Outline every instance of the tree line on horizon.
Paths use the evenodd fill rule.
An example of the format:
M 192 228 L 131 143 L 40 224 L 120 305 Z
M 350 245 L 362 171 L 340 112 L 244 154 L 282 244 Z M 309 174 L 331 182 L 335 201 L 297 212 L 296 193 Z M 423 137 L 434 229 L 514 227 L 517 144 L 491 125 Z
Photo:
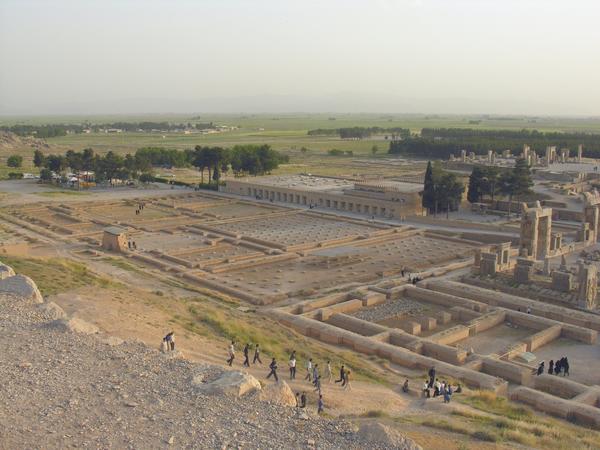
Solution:
M 583 133 L 542 132 L 535 130 L 481 130 L 469 128 L 423 128 L 420 136 L 410 136 L 400 140 L 394 140 L 390 142 L 388 153 L 397 155 L 416 156 L 431 158 L 449 159 L 450 155 L 459 156 L 462 149 L 480 155 L 485 155 L 490 148 L 499 151 L 509 149 L 514 153 L 520 152 L 524 144 L 528 146 L 539 154 L 544 154 L 546 147 L 553 146 L 560 148 L 570 148 L 572 152 L 576 151 L 579 144 L 583 145 L 585 157 L 600 158 L 600 134 Z
M 86 122 L 78 124 L 27 125 L 20 124 L 9 126 L 0 126 L 0 130 L 13 133 L 22 136 L 32 136 L 40 138 L 48 138 L 64 136 L 70 133 L 76 134 L 80 134 L 87 130 L 98 132 L 101 130 L 112 129 L 122 130 L 126 132 L 136 132 L 140 130 L 146 132 L 157 131 L 173 131 L 185 129 L 195 129 L 199 130 L 208 129 L 215 129 L 216 125 L 212 122 L 200 123 L 173 123 L 166 121 L 157 122 L 151 121 L 129 122 L 117 121 L 119 122 L 97 123 Z
M 375 134 L 388 134 L 392 136 L 392 139 L 403 138 L 410 136 L 410 130 L 405 128 L 397 127 L 384 128 L 380 127 L 362 127 L 357 126 L 353 127 L 326 129 L 322 128 L 310 130 L 306 134 L 310 136 L 339 136 L 343 139 L 361 139 L 369 137 Z
M 237 145 L 231 148 L 212 147 L 199 145 L 192 149 L 181 150 L 156 147 L 139 148 L 134 154 L 120 155 L 110 151 L 103 155 L 97 154 L 90 148 L 79 151 L 68 150 L 64 155 L 56 154 L 45 155 L 39 150 L 34 150 L 33 164 L 40 169 L 40 179 L 50 181 L 53 177 L 52 173 L 63 175 L 68 168 L 74 172 L 90 171 L 94 172 L 96 181 L 139 179 L 144 182 L 154 180 L 152 173 L 153 168 L 194 167 L 201 172 L 201 184 L 204 184 L 204 173 L 208 171 L 208 184 L 218 184 L 222 173 L 232 172 L 235 176 L 266 174 L 277 168 L 280 163 L 287 162 L 288 158 L 266 145 Z

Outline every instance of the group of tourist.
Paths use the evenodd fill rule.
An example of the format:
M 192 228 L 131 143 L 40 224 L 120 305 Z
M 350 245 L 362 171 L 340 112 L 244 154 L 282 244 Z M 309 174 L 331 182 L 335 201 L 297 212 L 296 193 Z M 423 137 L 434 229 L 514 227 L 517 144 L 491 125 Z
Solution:
M 550 376 L 551 374 L 558 375 L 569 376 L 569 363 L 568 358 L 565 356 L 555 361 L 550 359 L 547 372 Z M 543 360 L 539 365 L 537 371 L 537 376 L 542 375 L 545 371 L 545 363 Z
M 144 203 L 138 203 L 137 207 L 135 211 L 135 212 L 136 215 L 140 215 L 142 210 L 144 209 L 145 205 Z
M 424 399 L 434 397 L 443 396 L 444 403 L 449 403 L 454 392 L 458 393 L 462 392 L 461 384 L 458 384 L 456 390 L 453 389 L 449 382 L 444 380 L 440 381 L 436 376 L 436 371 L 435 367 L 431 367 L 428 373 L 429 378 L 425 378 L 422 390 Z M 403 392 L 408 392 L 408 380 L 406 380 L 403 386 Z
M 304 379 L 313 385 L 315 393 L 318 393 L 318 401 L 317 405 L 319 413 L 323 411 L 324 405 L 322 393 L 322 380 L 325 379 L 329 382 L 341 383 L 341 387 L 345 390 L 351 390 L 351 385 L 350 381 L 351 371 L 342 364 L 339 374 L 339 379 L 334 380 L 332 368 L 330 359 L 326 362 L 323 373 L 320 372 L 319 364 L 313 362 L 313 358 L 308 358 L 305 364 L 306 373 Z M 292 350 L 288 362 L 290 380 L 295 380 L 297 372 L 297 363 L 296 351 Z M 269 367 L 269 371 L 266 377 L 268 380 L 272 377 L 277 381 L 280 379 L 277 373 L 278 367 L 276 358 L 272 358 Z M 226 363 L 230 366 L 232 366 L 236 356 L 235 341 L 232 340 L 228 347 Z M 243 349 L 244 360 L 243 367 L 250 367 L 250 355 L 252 348 L 251 343 L 246 343 Z M 260 349 L 259 344 L 255 344 L 252 364 L 262 364 L 260 357 Z M 306 407 L 306 392 L 296 394 L 298 406 L 302 408 Z M 169 343 L 172 339 L 173 333 L 168 334 Z

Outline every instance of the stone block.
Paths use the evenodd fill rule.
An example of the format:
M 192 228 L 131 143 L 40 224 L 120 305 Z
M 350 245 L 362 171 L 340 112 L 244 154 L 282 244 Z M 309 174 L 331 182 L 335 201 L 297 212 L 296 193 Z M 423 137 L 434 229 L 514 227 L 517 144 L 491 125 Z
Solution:
M 410 334 L 413 335 L 417 336 L 421 334 L 421 324 L 413 321 L 404 321 L 400 326 L 401 329 Z
M 555 271 L 551 273 L 552 283 L 552 289 L 563 292 L 570 292 L 573 288 L 573 275 L 566 272 Z
M 452 321 L 452 314 L 448 312 L 444 311 L 439 311 L 436 315 L 437 322 L 441 324 L 446 324 Z
M 434 317 L 430 317 L 426 316 L 428 317 L 423 317 L 419 319 L 419 323 L 421 324 L 421 330 L 435 330 L 437 326 L 437 322 L 435 318 Z
M 362 303 L 364 307 L 371 306 L 383 303 L 386 301 L 386 295 L 381 293 L 371 292 L 373 293 L 369 293 L 362 299 Z

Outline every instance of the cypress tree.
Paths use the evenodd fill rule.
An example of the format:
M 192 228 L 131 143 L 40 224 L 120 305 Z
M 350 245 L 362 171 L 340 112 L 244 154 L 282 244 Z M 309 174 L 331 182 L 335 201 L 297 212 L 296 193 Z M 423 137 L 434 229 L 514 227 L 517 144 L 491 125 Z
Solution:
M 479 166 L 475 166 L 473 169 L 469 179 L 467 198 L 470 203 L 476 203 L 480 201 L 482 194 L 482 184 L 483 172 Z
M 422 206 L 429 211 L 435 208 L 436 200 L 435 187 L 435 183 L 433 175 L 433 170 L 431 162 L 429 160 L 425 174 L 424 183 L 424 187 L 422 201 Z

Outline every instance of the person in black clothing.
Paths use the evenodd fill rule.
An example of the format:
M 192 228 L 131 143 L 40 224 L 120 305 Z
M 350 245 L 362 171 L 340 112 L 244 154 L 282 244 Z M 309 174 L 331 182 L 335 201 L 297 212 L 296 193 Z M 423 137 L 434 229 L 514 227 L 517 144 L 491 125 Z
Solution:
M 303 391 L 300 397 L 300 408 L 305 408 L 306 406 L 306 393 L 304 392 Z
M 569 365 L 568 358 L 566 357 L 564 357 L 564 361 L 562 365 L 563 371 L 563 376 L 569 376 Z
M 254 364 L 258 361 L 261 365 L 262 363 L 262 361 L 260 359 L 260 353 L 259 344 L 256 344 L 255 349 L 254 357 L 253 360 L 253 364 Z
M 545 364 L 543 360 L 538 367 L 537 372 L 538 377 L 539 375 L 543 374 Z
M 245 358 L 243 364 L 244 366 L 248 367 L 250 366 L 249 359 L 249 348 L 250 344 L 246 344 L 243 350 L 244 358 Z
M 275 379 L 276 382 L 278 382 L 278 377 L 276 372 L 277 370 L 277 364 L 275 358 L 273 358 L 269 366 L 270 370 L 270 371 L 266 378 L 270 378 L 272 374 L 273 375 Z
M 345 380 L 345 369 L 343 364 L 340 369 L 340 378 L 339 380 L 335 380 L 335 383 L 342 382 L 342 384 Z
M 554 361 L 552 360 L 550 360 L 549 364 L 548 371 L 547 373 L 551 375 L 553 374 L 554 366 Z
M 562 367 L 563 359 L 559 359 L 561 360 L 557 360 L 554 367 L 554 374 L 557 375 L 560 373 Z
M 431 368 L 428 373 L 429 377 L 429 388 L 433 388 L 434 383 L 435 379 L 436 371 L 435 367 L 431 367 Z

